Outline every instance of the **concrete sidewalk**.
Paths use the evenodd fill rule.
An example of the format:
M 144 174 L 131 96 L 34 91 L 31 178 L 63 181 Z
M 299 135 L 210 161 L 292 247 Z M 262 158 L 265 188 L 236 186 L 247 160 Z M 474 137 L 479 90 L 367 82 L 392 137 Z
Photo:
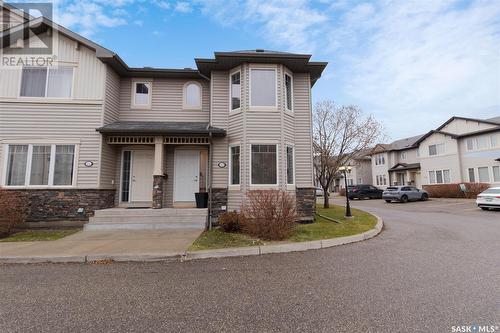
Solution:
M 193 229 L 146 230 L 92 231 L 83 231 L 56 241 L 18 242 L 10 242 L 0 243 L 0 262 L 6 263 L 11 262 L 24 262 L 28 263 L 41 262 L 81 262 L 111 258 L 115 260 L 131 260 L 139 256 L 144 260 L 182 256 L 203 230 L 198 228 Z

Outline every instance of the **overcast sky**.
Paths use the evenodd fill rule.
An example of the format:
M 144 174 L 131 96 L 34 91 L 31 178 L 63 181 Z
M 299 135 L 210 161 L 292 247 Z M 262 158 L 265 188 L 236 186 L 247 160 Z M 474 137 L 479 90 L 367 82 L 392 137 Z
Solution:
M 500 116 L 500 0 L 481 1 L 445 0 L 354 1 L 258 0 L 234 1 L 206 0 L 193 1 L 97 0 L 88 1 L 58 0 L 57 5 L 57 20 L 62 24 L 88 37 L 119 54 L 130 66 L 179 67 L 194 67 L 194 57 L 211 57 L 214 51 L 226 51 L 261 48 L 301 53 L 312 53 L 314 60 L 330 62 L 326 71 L 313 90 L 314 102 L 330 98 L 340 104 L 356 104 L 366 112 L 374 114 L 384 125 L 390 138 L 394 139 L 422 133 L 436 127 L 453 115 L 481 118 Z

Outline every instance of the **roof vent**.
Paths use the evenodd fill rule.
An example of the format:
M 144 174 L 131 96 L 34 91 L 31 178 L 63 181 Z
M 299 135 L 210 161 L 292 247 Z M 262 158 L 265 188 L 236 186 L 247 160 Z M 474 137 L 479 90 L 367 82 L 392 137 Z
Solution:
M 263 49 L 256 49 L 256 52 L 265 52 L 265 50 Z

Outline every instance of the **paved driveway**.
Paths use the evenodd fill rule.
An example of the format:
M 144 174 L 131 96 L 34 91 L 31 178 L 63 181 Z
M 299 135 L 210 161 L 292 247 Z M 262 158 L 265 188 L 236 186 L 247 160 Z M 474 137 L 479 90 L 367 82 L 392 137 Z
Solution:
M 0 332 L 53 331 L 121 331 L 248 332 L 306 331 L 319 332 L 452 332 L 452 325 L 500 325 L 500 212 L 484 212 L 476 210 L 470 202 L 433 201 L 421 203 L 387 205 L 379 200 L 354 202 L 354 206 L 369 209 L 384 218 L 386 227 L 382 234 L 368 241 L 334 248 L 306 252 L 178 263 L 119 264 L 105 265 L 16 265 L 0 266 Z

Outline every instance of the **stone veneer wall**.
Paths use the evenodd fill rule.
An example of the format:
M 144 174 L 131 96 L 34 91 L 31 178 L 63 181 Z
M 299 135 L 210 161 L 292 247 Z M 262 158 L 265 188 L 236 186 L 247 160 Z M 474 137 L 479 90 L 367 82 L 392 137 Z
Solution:
M 153 178 L 153 195 L 152 208 L 155 209 L 160 209 L 164 207 L 164 201 L 163 203 L 165 184 L 165 180 L 164 182 L 165 177 L 161 175 L 154 175 Z
M 116 190 L 112 189 L 108 190 L 88 189 L 69 189 L 65 190 L 59 189 L 27 189 L 25 190 L 13 190 L 21 195 L 26 200 L 27 208 L 27 222 L 51 221 L 64 220 L 86 220 L 93 215 L 95 210 L 115 207 L 115 202 Z M 77 213 L 79 208 L 84 208 L 82 216 Z
M 212 205 L 210 205 L 210 197 L 209 200 L 209 207 L 213 207 L 212 208 L 211 214 L 210 212 L 211 217 L 218 217 L 220 213 L 224 212 L 225 210 L 222 210 L 222 206 L 226 206 L 226 210 L 227 209 L 228 196 L 227 188 L 212 188 Z
M 316 193 L 315 188 L 296 188 L 296 208 L 298 216 L 300 221 L 307 222 L 311 222 L 314 220 L 316 204 Z

